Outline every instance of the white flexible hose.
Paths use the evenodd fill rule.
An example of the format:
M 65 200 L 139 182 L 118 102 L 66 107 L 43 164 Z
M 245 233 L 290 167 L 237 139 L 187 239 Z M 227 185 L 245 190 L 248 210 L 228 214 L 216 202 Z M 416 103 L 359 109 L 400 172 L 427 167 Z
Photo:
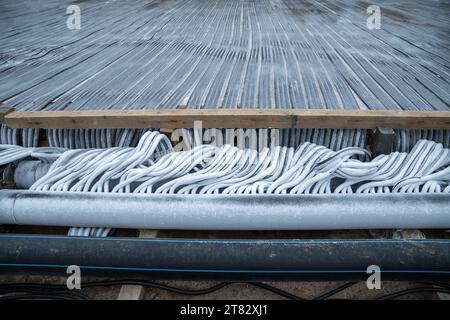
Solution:
M 371 161 L 361 161 L 356 159 L 367 155 L 367 150 L 351 147 L 336 151 L 307 142 L 302 144 L 296 149 L 284 147 L 265 148 L 260 152 L 249 149 L 241 150 L 228 144 L 220 147 L 209 145 L 200 145 L 190 150 L 177 152 L 166 149 L 166 154 L 155 162 L 155 153 L 164 140 L 164 145 L 168 145 L 165 136 L 156 132 L 146 132 L 136 148 L 115 148 L 99 150 L 71 150 L 62 154 L 52 166 L 46 175 L 34 183 L 31 190 L 54 191 L 140 193 L 158 193 L 181 194 L 197 193 L 204 194 L 313 194 L 340 193 L 447 192 L 450 178 L 450 150 L 443 148 L 441 144 L 421 139 L 410 153 L 394 153 L 379 156 Z

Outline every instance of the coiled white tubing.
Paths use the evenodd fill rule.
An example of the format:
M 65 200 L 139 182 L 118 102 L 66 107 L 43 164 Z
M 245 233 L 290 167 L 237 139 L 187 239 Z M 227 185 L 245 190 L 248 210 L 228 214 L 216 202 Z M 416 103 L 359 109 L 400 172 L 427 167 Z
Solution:
M 44 162 L 52 162 L 58 158 L 67 149 L 59 148 L 46 147 L 38 148 L 28 148 L 15 145 L 0 144 L 0 165 L 4 165 L 30 157 L 39 159 Z
M 388 155 L 381 155 L 370 161 L 360 161 L 355 157 L 369 154 L 365 149 L 353 147 L 343 149 L 336 152 L 325 147 L 306 142 L 295 149 L 286 147 L 265 148 L 259 152 L 251 149 L 240 149 L 227 145 L 219 147 L 211 145 L 200 145 L 186 151 L 174 152 L 166 136 L 157 132 L 148 132 L 143 135 L 136 148 L 84 149 L 66 151 L 54 162 L 46 175 L 34 183 L 30 190 L 42 191 L 89 192 L 179 194 L 289 194 L 372 193 L 427 193 L 450 192 L 450 150 L 445 148 L 441 144 L 426 140 L 419 140 L 410 153 L 395 152 Z
M 111 230 L 110 228 L 104 228 L 84 227 L 71 227 L 68 232 L 68 236 L 89 237 L 107 237 Z

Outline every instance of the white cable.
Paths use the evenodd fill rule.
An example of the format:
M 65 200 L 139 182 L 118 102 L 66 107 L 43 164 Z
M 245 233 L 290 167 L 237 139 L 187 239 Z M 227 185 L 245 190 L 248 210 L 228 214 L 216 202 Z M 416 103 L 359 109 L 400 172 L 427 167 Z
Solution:
M 445 148 L 441 144 L 426 140 L 419 140 L 409 154 L 396 152 L 386 155 L 381 155 L 370 161 L 361 161 L 367 154 L 366 149 L 350 147 L 337 151 L 307 142 L 300 145 L 297 149 L 282 147 L 265 148 L 259 152 L 249 149 L 242 150 L 227 144 L 220 147 L 212 145 L 199 145 L 187 151 L 174 152 L 167 137 L 157 132 L 148 132 L 143 134 L 136 148 L 82 149 L 65 151 L 62 155 L 60 149 L 25 148 L 0 144 L 0 163 L 6 163 L 28 157 L 37 157 L 44 161 L 54 161 L 46 175 L 41 178 L 32 185 L 31 190 L 42 191 L 134 193 L 209 194 L 290 194 L 371 193 L 449 192 L 450 170 L 450 150 Z

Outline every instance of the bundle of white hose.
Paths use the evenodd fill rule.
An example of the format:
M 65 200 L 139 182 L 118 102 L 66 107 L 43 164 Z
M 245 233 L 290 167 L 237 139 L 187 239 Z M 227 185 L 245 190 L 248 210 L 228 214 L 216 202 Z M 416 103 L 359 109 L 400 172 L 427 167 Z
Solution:
M 229 145 L 219 148 L 211 161 L 205 162 L 206 166 L 197 171 L 174 179 L 165 183 L 154 190 L 154 193 L 193 193 L 253 194 L 261 194 L 270 193 L 275 194 L 323 193 L 331 190 L 330 184 L 334 171 L 340 164 L 355 155 L 362 155 L 366 153 L 365 149 L 355 148 L 345 148 L 338 152 L 308 142 L 303 144 L 296 150 L 285 147 L 277 147 L 270 149 L 264 149 L 259 153 L 253 150 L 240 150 Z
M 100 228 L 88 227 L 71 227 L 68 232 L 68 236 L 89 237 L 107 237 L 110 233 L 113 230 L 109 228 L 104 228 L 98 227 Z
M 44 191 L 60 191 L 134 193 L 207 194 L 313 194 L 338 193 L 428 192 L 449 192 L 450 172 L 450 150 L 435 142 L 424 140 L 419 141 L 410 153 L 395 153 L 380 156 L 370 161 L 360 161 L 355 158 L 367 155 L 367 150 L 360 148 L 345 148 L 336 152 L 325 147 L 306 142 L 295 149 L 286 147 L 265 148 L 259 152 L 252 149 L 239 149 L 228 144 L 220 147 L 209 145 L 200 145 L 188 151 L 173 152 L 170 147 L 166 149 L 167 153 L 156 161 L 156 150 L 163 144 L 168 146 L 167 137 L 157 132 L 146 132 L 136 148 L 115 148 L 103 150 L 73 150 L 65 152 L 51 167 L 48 173 L 34 184 L 30 189 Z
M 30 157 L 36 158 L 46 162 L 53 161 L 59 157 L 65 150 L 60 148 L 49 148 L 45 147 L 39 148 L 27 148 L 14 145 L 8 145 L 2 144 L 0 147 L 0 165 L 3 165 L 17 161 Z
M 142 136 L 147 130 L 145 129 L 98 129 L 47 129 L 47 136 L 49 145 L 55 147 L 62 147 L 70 149 L 91 148 L 131 147 L 135 147 Z
M 335 188 L 335 193 L 352 193 L 352 186 L 359 185 L 356 189 L 356 193 L 415 192 L 449 192 L 450 170 L 450 150 L 442 146 L 442 144 L 420 139 L 413 148 L 410 153 L 403 153 L 395 152 L 388 155 L 381 155 L 369 162 L 359 162 L 351 160 L 343 164 L 336 172 L 339 177 L 347 180 Z
M 119 179 L 123 173 L 133 168 L 146 167 L 153 165 L 156 159 L 161 156 L 161 145 L 167 149 L 163 152 L 171 152 L 172 148 L 169 139 L 164 135 L 157 132 L 148 132 L 143 135 L 136 148 L 85 149 L 73 150 L 69 150 L 59 157 L 52 165 L 47 174 L 33 184 L 30 189 L 38 191 L 79 191 L 110 192 L 110 182 Z
M 22 129 L 12 129 L 8 128 L 5 124 L 0 124 L 0 144 L 19 145 L 26 147 L 37 147 L 39 140 L 39 129 L 28 128 Z
M 8 128 L 5 124 L 0 124 L 0 144 L 6 144 L 15 145 L 19 144 L 19 133 L 18 129 L 12 129 Z
M 25 129 L 20 129 L 21 131 L 21 145 L 25 147 L 37 147 L 39 142 L 39 134 L 40 130 L 39 129 L 29 128 L 23 128 Z

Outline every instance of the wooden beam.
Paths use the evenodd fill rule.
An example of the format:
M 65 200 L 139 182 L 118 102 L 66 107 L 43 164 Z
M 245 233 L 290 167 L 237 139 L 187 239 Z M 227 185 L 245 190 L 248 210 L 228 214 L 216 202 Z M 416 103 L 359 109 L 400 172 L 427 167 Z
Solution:
M 450 300 L 450 294 L 444 293 L 439 293 L 441 292 L 437 293 L 438 299 L 441 300 L 448 300 L 446 301 Z M 435 288 L 439 288 L 440 287 L 434 286 Z
M 117 300 L 142 300 L 144 295 L 144 287 L 143 287 L 139 285 L 122 285 Z
M 0 104 L 0 124 L 3 123 L 5 123 L 5 116 L 10 113 L 14 111 L 14 108 L 9 107 L 2 104 Z
M 408 111 L 374 110 L 298 109 L 289 110 L 281 109 L 182 109 L 160 110 L 152 109 L 148 110 L 110 110 L 88 111 L 50 111 L 28 112 L 13 112 L 6 115 L 5 120 L 7 125 L 12 128 L 144 128 L 194 128 L 194 121 L 202 121 L 202 128 L 348 128 L 371 129 L 378 127 L 396 128 L 417 128 L 450 129 L 450 111 Z

